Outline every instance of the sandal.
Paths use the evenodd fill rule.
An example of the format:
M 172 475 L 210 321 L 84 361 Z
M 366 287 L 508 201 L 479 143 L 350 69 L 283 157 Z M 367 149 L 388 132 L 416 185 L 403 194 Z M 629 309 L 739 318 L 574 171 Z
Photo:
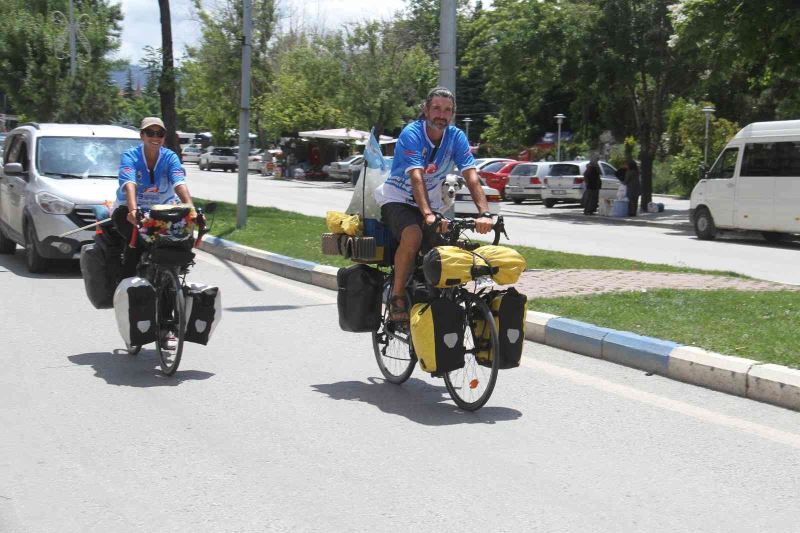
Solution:
M 389 317 L 390 321 L 400 324 L 408 324 L 409 320 L 408 307 L 408 303 L 406 297 L 402 295 L 392 295 L 389 300 Z

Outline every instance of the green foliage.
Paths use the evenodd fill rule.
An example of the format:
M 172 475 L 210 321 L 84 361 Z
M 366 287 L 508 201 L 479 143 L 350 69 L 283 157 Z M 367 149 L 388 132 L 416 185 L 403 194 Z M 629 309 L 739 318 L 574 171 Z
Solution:
M 680 153 L 674 156 L 671 161 L 671 167 L 672 175 L 679 187 L 679 194 L 686 196 L 690 194 L 692 189 L 699 179 L 700 173 L 700 168 L 703 162 L 703 153 L 696 145 L 687 145 L 682 149 Z
M 10 105 L 16 112 L 31 120 L 55 121 L 107 122 L 114 116 L 119 100 L 118 89 L 109 82 L 111 63 L 105 56 L 117 48 L 122 17 L 120 7 L 107 0 L 95 0 L 75 3 L 76 16 L 87 15 L 88 23 L 80 26 L 89 46 L 89 56 L 81 44 L 78 48 L 78 69 L 74 80 L 69 77 L 69 59 L 58 59 L 54 49 L 57 42 L 66 43 L 63 25 L 59 27 L 53 22 L 52 11 L 59 10 L 65 14 L 68 10 L 67 0 L 53 0 L 46 2 L 30 2 L 23 0 L 4 0 L 0 5 L 0 72 L 0 90 L 8 96 Z

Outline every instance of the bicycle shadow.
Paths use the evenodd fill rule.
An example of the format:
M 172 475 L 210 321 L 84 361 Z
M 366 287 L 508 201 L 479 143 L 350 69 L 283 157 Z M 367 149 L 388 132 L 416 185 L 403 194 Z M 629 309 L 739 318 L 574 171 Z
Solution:
M 523 415 L 516 409 L 488 405 L 475 412 L 467 412 L 458 408 L 452 401 L 444 386 L 436 386 L 419 379 L 411 378 L 401 386 L 394 385 L 380 378 L 370 377 L 367 382 L 357 381 L 344 381 L 335 383 L 311 385 L 314 390 L 335 400 L 358 401 L 373 405 L 385 413 L 402 416 L 413 422 L 430 426 L 441 426 L 459 424 L 493 424 L 497 422 L 517 420 Z
M 112 352 L 103 352 L 87 353 L 72 355 L 67 357 L 73 364 L 92 367 L 96 376 L 106 381 L 108 385 L 139 387 L 159 387 L 164 386 L 171 387 L 179 385 L 185 381 L 205 380 L 215 375 L 212 373 L 194 370 L 179 370 L 172 376 L 164 376 L 160 370 L 160 360 L 155 350 L 144 349 L 136 356 L 129 355 L 125 350 L 116 349 Z

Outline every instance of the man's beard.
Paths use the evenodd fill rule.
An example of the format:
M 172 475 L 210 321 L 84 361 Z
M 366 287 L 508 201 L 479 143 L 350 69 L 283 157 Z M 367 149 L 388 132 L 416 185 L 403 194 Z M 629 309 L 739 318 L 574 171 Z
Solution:
M 426 119 L 427 126 L 431 128 L 431 129 L 435 129 L 439 131 L 443 131 L 447 128 L 448 122 L 440 119 L 436 121 L 440 123 L 438 124 L 435 123 L 434 120 Z

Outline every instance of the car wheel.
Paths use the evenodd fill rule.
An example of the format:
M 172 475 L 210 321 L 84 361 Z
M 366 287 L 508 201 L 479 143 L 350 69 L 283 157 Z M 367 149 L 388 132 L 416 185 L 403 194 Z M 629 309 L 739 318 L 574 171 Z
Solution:
M 545 207 L 548 208 L 552 208 L 557 202 L 557 200 L 548 198 L 543 201 Z
M 765 231 L 761 233 L 765 240 L 771 243 L 778 243 L 783 241 L 788 238 L 788 234 L 781 232 L 777 232 Z
M 41 273 L 46 271 L 49 263 L 47 259 L 41 256 L 37 248 L 37 239 L 34 226 L 32 222 L 28 221 L 25 226 L 25 236 L 26 264 L 27 268 L 30 273 Z
M 16 247 L 16 242 L 6 237 L 1 228 L 0 229 L 0 254 L 14 254 Z
M 702 240 L 713 240 L 716 236 L 717 230 L 712 216 L 706 207 L 701 207 L 696 211 L 694 223 L 695 232 L 698 238 Z
M 521 198 L 514 198 L 512 199 L 513 203 L 518 205 L 523 203 L 523 199 Z

